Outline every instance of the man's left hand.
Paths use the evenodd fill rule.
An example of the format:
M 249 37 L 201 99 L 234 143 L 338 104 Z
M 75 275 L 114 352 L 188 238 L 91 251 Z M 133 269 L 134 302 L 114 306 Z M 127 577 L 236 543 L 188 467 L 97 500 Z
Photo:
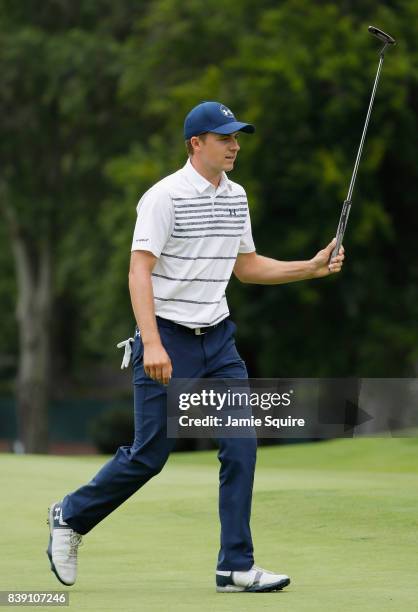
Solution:
M 345 258 L 343 245 L 340 247 L 339 254 L 330 260 L 331 255 L 336 243 L 335 237 L 328 246 L 321 250 L 312 258 L 311 263 L 313 266 L 313 277 L 318 278 L 335 273 L 340 272 Z

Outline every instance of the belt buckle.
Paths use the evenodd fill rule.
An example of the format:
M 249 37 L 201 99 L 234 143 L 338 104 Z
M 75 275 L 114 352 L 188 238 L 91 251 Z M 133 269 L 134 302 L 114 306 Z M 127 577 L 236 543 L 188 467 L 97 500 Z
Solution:
M 194 331 L 195 335 L 205 335 L 206 332 L 202 332 L 201 330 L 202 328 L 198 327 L 200 328 L 195 328 Z

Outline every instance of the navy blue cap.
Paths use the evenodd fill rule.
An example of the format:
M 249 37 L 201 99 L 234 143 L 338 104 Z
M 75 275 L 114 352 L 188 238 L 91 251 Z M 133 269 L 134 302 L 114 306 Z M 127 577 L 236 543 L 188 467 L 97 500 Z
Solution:
M 222 134 L 230 134 L 234 132 L 241 131 L 249 133 L 255 133 L 255 128 L 253 125 L 237 121 L 234 115 L 230 109 L 219 102 L 211 101 L 206 101 L 194 107 L 188 114 L 185 119 L 184 126 L 184 138 L 187 140 L 194 136 L 207 132 L 212 132 Z

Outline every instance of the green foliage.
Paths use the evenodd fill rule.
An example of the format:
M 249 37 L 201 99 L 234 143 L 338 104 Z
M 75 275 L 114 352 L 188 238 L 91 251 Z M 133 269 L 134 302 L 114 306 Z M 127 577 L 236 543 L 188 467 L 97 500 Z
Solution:
M 17 344 L 16 340 L 17 334 L 17 327 L 14 316 L 16 290 L 15 273 L 10 245 L 8 243 L 5 228 L 0 223 L 0 243 L 2 247 L 0 250 L 0 301 L 1 308 L 0 325 L 0 372 L 4 371 L 12 371 L 12 366 L 15 366 L 16 352 Z
M 252 375 L 273 376 L 365 375 L 394 376 L 413 374 L 417 358 L 417 259 L 414 246 L 417 220 L 416 196 L 418 192 L 417 139 L 418 46 L 415 29 L 418 1 L 315 3 L 299 0 L 274 1 L 226 0 L 221 5 L 215 0 L 132 2 L 29 2 L 21 5 L 3 0 L 0 4 L 0 171 L 12 190 L 13 202 L 35 244 L 45 232 L 54 237 L 57 329 L 66 328 L 68 336 L 65 346 L 73 370 L 91 357 L 105 357 L 104 338 L 111 351 L 115 341 L 132 333 L 133 320 L 127 286 L 129 254 L 137 200 L 154 181 L 178 168 L 185 160 L 181 123 L 191 106 L 205 99 L 220 99 L 258 127 L 254 137 L 243 136 L 239 162 L 231 178 L 245 185 L 250 198 L 256 247 L 260 253 L 283 259 L 308 259 L 333 236 L 350 178 L 378 60 L 379 43 L 366 33 L 370 22 L 393 34 L 399 43 L 387 53 L 357 182 L 346 241 L 347 261 L 343 274 L 336 278 L 276 287 L 243 286 L 234 280 L 227 291 L 234 319 L 239 323 L 239 343 Z M 0 259 L 7 286 L 13 287 L 12 267 Z M 8 302 L 4 302 L 9 326 L 13 315 Z
M 90 434 L 95 445 L 99 453 L 114 454 L 120 446 L 129 445 L 133 444 L 134 422 L 133 415 L 131 409 L 119 407 L 120 408 L 114 408 L 105 412 L 99 416 L 91 423 L 90 430 Z

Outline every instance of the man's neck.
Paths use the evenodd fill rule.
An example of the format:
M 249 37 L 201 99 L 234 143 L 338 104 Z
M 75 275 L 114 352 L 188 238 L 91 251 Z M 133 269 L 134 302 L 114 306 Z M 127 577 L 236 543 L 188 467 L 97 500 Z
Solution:
M 212 171 L 199 162 L 200 161 L 194 158 L 195 157 L 190 157 L 190 161 L 195 170 L 208 181 L 216 188 L 218 187 L 222 179 L 222 173 L 216 173 Z

